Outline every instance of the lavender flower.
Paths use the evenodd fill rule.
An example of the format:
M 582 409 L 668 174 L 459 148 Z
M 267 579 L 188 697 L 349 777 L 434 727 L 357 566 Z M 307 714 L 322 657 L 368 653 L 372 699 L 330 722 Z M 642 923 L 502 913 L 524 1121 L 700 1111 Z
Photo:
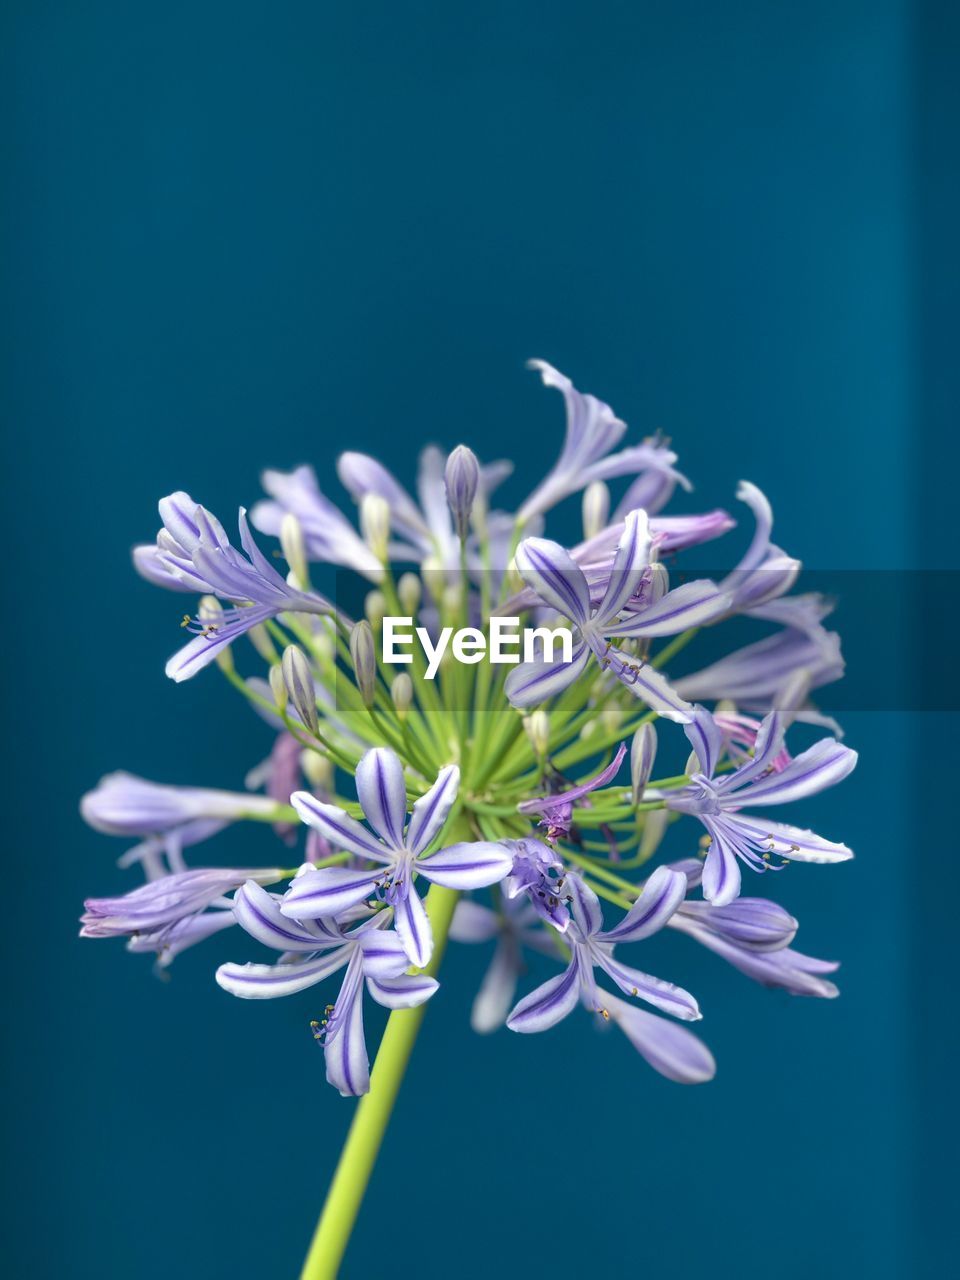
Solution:
M 281 909 L 290 896 L 278 900 L 252 880 L 235 894 L 233 909 L 239 924 L 258 941 L 284 954 L 279 964 L 224 964 L 217 969 L 216 980 L 224 990 L 244 999 L 266 999 L 300 993 L 345 967 L 346 971 L 337 1000 L 328 1006 L 323 1020 L 313 1024 L 315 1036 L 323 1045 L 328 1081 L 344 1096 L 361 1095 L 369 1090 L 369 1064 L 363 1027 L 362 992 L 364 981 L 371 997 L 388 1008 L 409 1008 L 423 1003 L 439 988 L 433 977 L 406 974 L 409 959 L 398 936 L 386 928 L 390 912 L 379 912 L 350 929 L 332 920 L 295 919 Z M 299 878 L 317 873 L 307 869 Z
M 706 829 L 711 841 L 703 872 L 704 895 L 717 906 L 729 904 L 740 894 L 739 859 L 756 871 L 766 871 L 771 853 L 789 860 L 825 863 L 848 860 L 853 854 L 845 845 L 829 842 L 815 833 L 741 812 L 744 805 L 765 807 L 813 795 L 844 779 L 856 765 L 856 753 L 832 739 L 823 739 L 776 773 L 772 768 L 782 749 L 783 734 L 779 713 L 771 712 L 757 734 L 755 756 L 726 776 L 715 777 L 722 747 L 722 733 L 711 715 L 703 707 L 697 707 L 692 724 L 684 728 L 702 769 L 683 789 L 666 793 L 663 800 L 669 809 L 698 817 Z
M 252 816 L 276 814 L 277 804 L 270 798 L 204 788 L 175 786 L 156 783 L 119 770 L 103 777 L 97 787 L 82 798 L 80 808 L 85 821 L 96 830 L 110 834 L 129 836 L 152 836 L 169 832 L 200 820 L 212 820 L 221 825 Z
M 503 881 L 503 892 L 509 902 L 525 897 L 538 916 L 560 933 L 565 933 L 570 919 L 564 888 L 565 869 L 561 860 L 553 849 L 533 837 L 525 837 L 518 840 L 506 840 L 502 842 L 513 858 L 510 874 Z
M 618 772 L 627 750 L 625 745 L 621 744 L 612 762 L 598 774 L 584 783 L 544 797 L 523 801 L 518 806 L 518 812 L 527 815 L 541 814 L 539 825 L 546 828 L 547 839 L 553 842 L 568 835 L 571 829 L 574 803 L 612 781 Z
M 681 1084 L 700 1084 L 711 1080 L 716 1072 L 716 1064 L 712 1054 L 699 1038 L 685 1027 L 641 1009 L 605 992 L 603 996 L 606 1014 L 624 1033 L 633 1046 L 654 1070 L 668 1079 Z
M 165 672 L 177 682 L 189 678 L 211 662 L 224 647 L 256 625 L 287 611 L 325 614 L 333 612 L 333 605 L 320 595 L 298 591 L 287 584 L 257 548 L 248 526 L 245 510 L 241 507 L 238 518 L 243 555 L 232 546 L 220 522 L 183 492 L 176 492 L 161 500 L 159 507 L 163 525 L 154 548 L 135 548 L 133 561 L 140 572 L 152 582 L 178 590 L 197 591 L 225 599 L 240 607 L 224 612 L 222 622 L 207 624 L 198 619 L 186 623 L 197 637 L 169 660 Z
M 303 822 L 321 832 L 335 847 L 349 851 L 364 863 L 376 863 L 374 870 L 332 867 L 309 870 L 297 878 L 282 906 L 283 912 L 299 919 L 331 918 L 375 894 L 394 907 L 396 928 L 411 963 L 423 968 L 432 955 L 433 941 L 429 920 L 414 883 L 418 876 L 459 891 L 491 885 L 509 873 L 513 859 L 502 844 L 482 841 L 452 844 L 427 857 L 427 851 L 441 833 L 458 793 L 460 771 L 455 765 L 444 768 L 429 791 L 414 804 L 410 824 L 406 826 L 406 791 L 401 760 L 391 749 L 379 748 L 368 751 L 357 766 L 356 781 L 361 808 L 376 834 L 370 832 L 340 808 L 320 802 L 307 792 L 296 792 L 290 800 Z
M 687 583 L 621 623 L 619 616 L 634 595 L 650 560 L 649 525 L 644 511 L 634 511 L 627 517 L 605 593 L 598 607 L 594 609 L 585 573 L 562 547 L 545 539 L 528 538 L 518 547 L 517 566 L 525 581 L 541 599 L 571 623 L 575 634 L 570 662 L 559 659 L 520 664 L 508 676 L 504 688 L 512 704 L 525 708 L 560 693 L 583 673 L 591 653 L 631 691 L 657 713 L 680 724 L 690 721 L 692 708 L 657 671 L 643 663 L 629 660 L 612 642 L 617 638 L 643 638 L 677 634 L 724 611 L 731 600 L 709 583 Z
M 156 933 L 196 915 L 247 880 L 268 883 L 281 879 L 282 872 L 277 869 L 200 868 L 188 870 L 149 882 L 122 896 L 87 899 L 84 904 L 85 911 L 81 919 L 81 937 L 114 937 Z
M 519 1002 L 506 1021 L 510 1029 L 528 1034 L 548 1029 L 568 1015 L 579 1001 L 592 1011 L 610 1014 L 605 1005 L 606 994 L 597 988 L 593 971 L 599 966 L 623 991 L 687 1022 L 702 1017 L 695 999 L 683 989 L 620 963 L 613 955 L 616 944 L 643 940 L 663 928 L 683 900 L 687 887 L 686 876 L 662 866 L 652 874 L 636 903 L 614 929 L 605 930 L 598 898 L 577 873 L 567 874 L 566 886 L 571 902 L 571 922 L 563 940 L 572 953 L 569 965 L 560 976 L 550 979 Z

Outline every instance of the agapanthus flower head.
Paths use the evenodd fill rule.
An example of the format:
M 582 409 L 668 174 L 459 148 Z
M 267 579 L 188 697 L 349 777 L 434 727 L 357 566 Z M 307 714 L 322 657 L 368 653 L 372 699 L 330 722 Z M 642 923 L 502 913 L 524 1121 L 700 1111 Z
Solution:
M 147 883 L 125 894 L 86 901 L 83 935 L 125 937 L 131 951 L 155 953 L 159 969 L 185 948 L 238 925 L 272 953 L 267 963 L 220 965 L 219 986 L 242 998 L 295 997 L 337 975 L 340 987 L 310 1011 L 330 1082 L 346 1096 L 364 1093 L 371 1080 L 363 1023 L 363 993 L 391 1009 L 413 1009 L 434 994 L 444 938 L 491 946 L 492 959 L 470 1013 L 475 1030 L 543 1031 L 580 1004 L 623 1032 L 654 1070 L 679 1083 L 701 1083 L 716 1071 L 710 1050 L 684 1025 L 701 1017 L 694 995 L 639 968 L 624 953 L 666 926 L 755 980 L 799 994 L 832 997 L 834 965 L 793 950 L 798 923 L 778 902 L 740 895 L 742 863 L 759 872 L 795 861 L 836 862 L 852 857 L 848 847 L 763 814 L 840 782 L 856 764 L 856 754 L 831 736 L 792 757 L 783 734 L 794 721 L 834 727 L 808 699 L 844 672 L 838 637 L 824 625 L 833 603 L 817 593 L 791 594 L 801 562 L 774 543 L 772 505 L 756 486 L 743 481 L 736 494 L 754 518 L 748 546 L 731 572 L 715 581 L 691 574 L 683 556 L 735 527 L 727 510 L 665 511 L 676 488 L 689 489 L 670 440 L 658 435 L 630 444 L 625 423 L 606 401 L 580 391 L 552 366 L 531 365 L 564 399 L 567 425 L 542 478 L 527 480 L 515 510 L 492 508 L 491 494 L 513 469 L 510 463 L 481 464 L 470 445 L 422 448 L 411 487 L 358 447 L 339 456 L 336 473 L 358 510 L 348 516 L 327 496 L 311 466 L 262 473 L 266 499 L 252 507 L 252 524 L 280 544 L 269 557 L 255 543 L 241 506 L 236 546 L 218 520 L 183 491 L 162 498 L 157 542 L 134 550 L 136 568 L 153 583 L 200 599 L 183 621 L 194 637 L 166 668 L 179 682 L 212 663 L 275 734 L 269 757 L 249 772 L 246 792 L 158 784 L 128 773 L 111 774 L 82 800 L 83 817 L 95 829 L 136 841 L 119 862 L 142 867 Z M 253 868 L 188 867 L 200 842 L 240 822 L 256 823 L 268 847 Z M 732 616 L 777 630 L 698 666 L 695 647 L 701 627 L 720 635 Z M 363 609 L 354 622 L 311 587 L 313 563 L 355 573 Z M 545 535 L 545 518 L 558 502 L 582 493 L 583 541 L 569 548 Z M 519 652 L 495 657 L 482 646 L 507 618 L 534 635 Z M 385 642 L 397 620 L 427 641 L 397 661 Z M 521 991 L 531 957 L 562 970 L 527 995 Z M 674 839 L 688 854 L 699 831 L 703 858 L 664 863 Z M 274 868 L 277 845 L 270 827 L 286 841 L 296 870 Z M 405 1055 L 387 1054 L 387 1073 Z M 630 743 L 630 776 L 620 776 Z

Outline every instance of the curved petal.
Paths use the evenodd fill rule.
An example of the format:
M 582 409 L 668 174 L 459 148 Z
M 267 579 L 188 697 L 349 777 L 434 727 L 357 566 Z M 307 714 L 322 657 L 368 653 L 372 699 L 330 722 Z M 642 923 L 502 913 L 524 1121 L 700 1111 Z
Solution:
M 610 1015 L 635 1048 L 654 1070 L 676 1083 L 695 1084 L 706 1082 L 714 1077 L 717 1065 L 709 1050 L 696 1035 L 683 1027 L 628 1004 L 614 997 L 609 997 L 607 1003 Z
M 770 900 L 741 897 L 726 907 L 717 907 L 711 904 L 694 900 L 683 903 L 681 914 L 735 945 L 756 951 L 776 950 L 788 946 L 796 934 L 798 923 L 784 908 Z
M 276 965 L 227 963 L 218 968 L 215 975 L 217 983 L 225 990 L 238 997 L 248 999 L 263 999 L 279 997 L 297 993 L 325 979 L 346 963 L 350 948 L 346 946 L 335 950 L 315 960 Z
M 365 1042 L 363 1022 L 361 973 L 358 965 L 352 965 L 346 976 L 337 1001 L 333 1017 L 337 1021 L 329 1027 L 324 1049 L 327 1080 L 344 1096 L 358 1096 L 369 1091 L 369 1062 Z
M 638 508 L 629 512 L 624 522 L 624 527 L 613 563 L 607 588 L 595 615 L 594 624 L 601 629 L 614 620 L 637 590 L 642 576 L 650 560 L 651 540 L 647 512 Z
M 574 920 L 584 937 L 589 937 L 598 933 L 604 923 L 599 900 L 595 892 L 589 887 L 578 873 L 570 871 L 565 878 L 563 887 L 564 895 L 570 896 L 570 910 Z
M 625 993 L 644 1000 L 665 1012 L 685 1021 L 699 1020 L 702 1016 L 695 998 L 688 992 L 678 986 L 622 964 L 611 955 L 600 952 L 597 962 Z
M 406 839 L 407 847 L 416 855 L 423 853 L 440 834 L 457 796 L 461 773 L 457 766 L 451 765 L 442 769 L 433 786 L 414 804 Z
M 736 814 L 732 820 L 754 840 L 771 852 L 792 861 L 827 864 L 850 860 L 855 855 L 845 844 L 831 842 L 811 831 L 746 814 Z
M 404 973 L 409 966 L 409 961 L 402 941 L 397 933 L 384 929 L 371 928 L 365 930 L 356 936 L 362 951 L 364 973 L 367 978 L 378 979 L 392 979 Z
M 338 807 L 318 800 L 310 792 L 298 791 L 291 795 L 290 802 L 304 823 L 321 833 L 334 848 L 351 852 L 361 857 L 383 862 L 390 861 L 382 843 L 358 822 Z
M 480 841 L 454 844 L 416 862 L 417 871 L 431 881 L 453 889 L 466 890 L 481 888 L 498 882 L 511 872 L 513 864 L 513 855 L 503 844 Z
M 248 881 L 234 894 L 233 911 L 237 921 L 246 932 L 264 945 L 280 952 L 313 952 L 343 943 L 343 939 L 332 934 L 325 937 L 283 915 L 279 900 L 254 881 Z
M 644 885 L 641 894 L 621 921 L 613 928 L 600 935 L 601 940 L 609 942 L 630 942 L 639 941 L 652 935 L 664 926 L 684 900 L 687 890 L 687 877 L 684 873 L 661 865 L 653 872 Z
M 519 948 L 514 938 L 505 935 L 494 950 L 494 954 L 472 1005 L 470 1021 L 471 1028 L 477 1033 L 486 1034 L 496 1030 L 504 1024 L 514 999 L 520 967 Z
M 419 968 L 423 968 L 428 964 L 433 952 L 433 938 L 431 925 L 422 901 L 414 887 L 409 885 L 407 894 L 394 904 L 395 929 L 400 938 L 410 963 Z
M 855 767 L 858 754 L 830 737 L 819 742 L 793 759 L 783 770 L 753 782 L 746 791 L 734 793 L 720 802 L 724 804 L 749 803 L 750 806 L 786 803 L 815 794 L 843 780 Z
M 563 973 L 547 981 L 521 1000 L 514 1008 L 507 1019 L 507 1025 L 511 1030 L 522 1033 L 534 1033 L 544 1031 L 555 1025 L 570 1013 L 576 1006 L 579 993 L 579 967 L 574 960 Z
M 366 751 L 356 768 L 356 788 L 361 807 L 366 818 L 391 849 L 398 850 L 402 848 L 406 815 L 406 789 L 400 759 L 392 749 L 380 747 Z
M 711 842 L 703 868 L 702 883 L 704 897 L 716 906 L 724 906 L 735 900 L 739 896 L 741 881 L 741 873 L 735 848 L 720 829 L 711 824 L 705 824 L 711 836 Z
M 309 870 L 296 877 L 281 902 L 280 909 L 283 915 L 298 920 L 333 918 L 371 895 L 382 873 L 378 871 L 366 872 L 350 868 L 326 867 Z
M 723 744 L 723 735 L 713 716 L 705 707 L 698 705 L 694 708 L 693 721 L 684 727 L 684 732 L 696 755 L 702 771 L 706 777 L 712 778 L 719 762 Z
M 463 943 L 479 943 L 489 941 L 497 935 L 502 923 L 496 912 L 474 901 L 467 899 L 461 899 L 456 906 L 449 934 L 452 940 Z
M 544 602 L 572 621 L 582 626 L 590 616 L 591 608 L 589 588 L 583 571 L 560 544 L 544 538 L 526 538 L 520 545 L 516 554 L 517 568 L 524 580 Z
M 380 1004 L 391 1009 L 415 1007 L 423 1003 L 432 996 L 439 987 L 439 983 L 433 978 L 423 974 L 412 975 L 402 974 L 393 978 L 367 978 L 367 987 L 372 997 Z
M 608 669 L 635 695 L 660 716 L 682 724 L 690 723 L 694 707 L 679 696 L 663 675 L 649 664 L 628 658 L 615 648 L 591 639 L 591 644 L 602 668 Z
M 690 628 L 706 625 L 729 611 L 735 599 L 731 593 L 722 591 L 717 585 L 707 580 L 686 583 L 665 594 L 649 606 L 627 616 L 624 621 L 615 626 L 606 628 L 606 634 L 629 637 L 655 638 L 675 635 Z
M 582 641 L 573 647 L 571 663 L 561 661 L 521 663 L 507 674 L 504 687 L 508 700 L 516 707 L 532 706 L 558 694 L 568 687 L 583 672 L 590 651 Z

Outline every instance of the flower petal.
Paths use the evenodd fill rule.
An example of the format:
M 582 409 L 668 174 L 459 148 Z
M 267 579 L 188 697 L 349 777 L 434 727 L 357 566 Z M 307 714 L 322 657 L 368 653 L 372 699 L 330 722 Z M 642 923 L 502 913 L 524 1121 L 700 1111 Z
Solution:
M 608 1012 L 636 1049 L 652 1068 L 672 1081 L 683 1084 L 698 1084 L 712 1079 L 716 1071 L 716 1063 L 711 1053 L 698 1037 L 684 1027 L 637 1008 L 613 996 L 607 999 Z
M 811 831 L 778 822 L 768 821 L 761 817 L 739 813 L 735 815 L 728 815 L 728 820 L 732 821 L 749 835 L 750 839 L 762 845 L 769 851 L 793 861 L 827 864 L 850 860 L 855 855 L 845 844 L 831 842 Z
M 369 1062 L 365 1042 L 363 1022 L 361 970 L 358 963 L 354 962 L 344 980 L 328 1030 L 324 1048 L 327 1080 L 344 1096 L 359 1096 L 369 1091 Z
M 470 1023 L 472 1029 L 479 1034 L 487 1034 L 504 1025 L 515 996 L 520 967 L 520 952 L 516 940 L 505 934 L 496 947 L 491 961 L 472 1005 Z
M 684 584 L 665 594 L 647 607 L 630 614 L 618 625 L 606 628 L 606 635 L 652 638 L 676 635 L 692 627 L 702 626 L 720 617 L 732 607 L 733 595 L 723 591 L 707 579 Z
M 298 920 L 333 918 L 370 896 L 381 873 L 377 871 L 369 872 L 339 867 L 324 867 L 306 871 L 296 877 L 281 902 L 280 909 L 283 915 Z
M 526 583 L 546 603 L 573 622 L 582 626 L 590 618 L 591 607 L 589 589 L 584 572 L 560 544 L 543 538 L 526 538 L 520 545 L 516 554 L 517 568 Z
M 513 855 L 503 844 L 481 841 L 454 844 L 416 862 L 417 871 L 431 881 L 453 889 L 466 890 L 481 888 L 498 882 L 511 872 L 513 864 Z
M 325 936 L 313 928 L 309 928 L 282 914 L 280 901 L 254 881 L 248 881 L 235 892 L 233 900 L 233 912 L 237 921 L 245 931 L 264 945 L 280 952 L 313 952 L 342 943 L 343 939 L 332 933 Z
M 418 968 L 423 968 L 428 964 L 433 952 L 433 938 L 431 925 L 422 901 L 413 886 L 409 886 L 407 893 L 394 904 L 395 929 L 400 938 L 407 956 L 412 964 Z
M 440 834 L 457 796 L 460 779 L 460 770 L 456 765 L 450 765 L 441 770 L 434 785 L 414 804 L 406 839 L 407 847 L 416 855 L 423 853 Z
M 747 791 L 730 796 L 731 802 L 767 805 L 785 803 L 815 794 L 839 782 L 853 770 L 857 761 L 857 753 L 833 739 L 822 740 L 796 757 L 781 771 L 753 782 Z
M 641 999 L 678 1018 L 687 1021 L 698 1020 L 702 1017 L 696 999 L 688 992 L 678 986 L 622 964 L 611 955 L 601 952 L 597 960 L 603 969 L 626 993 Z
M 215 975 L 217 983 L 225 990 L 238 997 L 248 999 L 265 999 L 295 994 L 325 979 L 346 963 L 350 947 L 341 947 L 315 960 L 276 965 L 227 963 L 218 968 Z
M 372 997 L 380 1004 L 391 1009 L 416 1007 L 429 999 L 439 987 L 439 983 L 433 978 L 423 974 L 412 975 L 403 974 L 392 978 L 376 978 L 368 976 L 367 987 Z
M 602 929 L 603 918 L 599 900 L 596 894 L 576 872 L 569 872 L 565 878 L 563 884 L 563 894 L 570 897 L 570 910 L 576 924 L 585 938 L 594 935 Z
M 650 560 L 651 540 L 648 517 L 646 511 L 639 509 L 630 511 L 625 520 L 606 591 L 594 617 L 594 624 L 601 629 L 607 624 L 613 622 L 629 600 L 636 592 L 643 574 Z
M 641 894 L 621 921 L 613 928 L 600 935 L 603 941 L 630 942 L 639 941 L 652 935 L 664 926 L 684 900 L 687 890 L 687 876 L 666 866 L 659 866 L 644 884 Z
M 305 790 L 291 794 L 290 802 L 304 823 L 321 833 L 336 849 L 348 851 L 362 857 L 384 862 L 389 860 L 384 846 L 364 827 L 339 807 L 322 802 Z
M 452 940 L 463 943 L 479 943 L 488 941 L 496 936 L 500 929 L 501 921 L 496 912 L 474 901 L 462 898 L 456 905 L 449 935 Z
M 711 836 L 711 842 L 703 868 L 702 883 L 704 897 L 716 906 L 727 905 L 736 899 L 740 891 L 741 873 L 735 848 L 720 828 L 712 824 L 705 823 Z
M 571 662 L 566 663 L 559 659 L 552 662 L 542 661 L 519 664 L 507 674 L 504 687 L 508 700 L 516 707 L 532 706 L 558 694 L 568 687 L 584 670 L 590 652 L 582 641 L 573 646 Z
M 409 961 L 402 941 L 397 933 L 386 929 L 370 928 L 358 934 L 357 938 L 363 954 L 363 969 L 366 977 L 376 979 L 392 979 L 404 973 L 409 966 Z
M 398 850 L 402 848 L 406 813 L 406 792 L 402 765 L 396 753 L 388 748 L 381 747 L 368 750 L 360 760 L 356 770 L 356 788 L 361 807 L 366 818 L 391 849 Z
M 712 714 L 701 705 L 695 707 L 692 722 L 684 727 L 684 732 L 696 755 L 702 771 L 706 777 L 712 778 L 718 765 L 723 745 L 723 735 Z
M 507 1019 L 507 1025 L 511 1030 L 522 1033 L 534 1033 L 544 1031 L 555 1025 L 570 1013 L 576 1006 L 579 993 L 579 967 L 574 960 L 563 973 L 547 981 L 521 1000 L 514 1008 Z

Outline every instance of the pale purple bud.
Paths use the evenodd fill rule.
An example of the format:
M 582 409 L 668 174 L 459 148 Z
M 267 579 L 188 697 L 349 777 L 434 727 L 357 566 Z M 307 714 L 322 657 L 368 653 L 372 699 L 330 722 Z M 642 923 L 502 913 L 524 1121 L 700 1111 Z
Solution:
M 401 672 L 396 677 L 391 686 L 391 696 L 398 716 L 401 721 L 405 719 L 413 700 L 414 692 L 411 677 L 405 672 Z
M 316 690 L 310 665 L 303 651 L 297 645 L 289 645 L 284 652 L 281 665 L 283 679 L 290 701 L 304 725 L 316 736 L 319 727 L 316 702 Z
M 647 723 L 637 730 L 633 740 L 631 751 L 631 772 L 632 790 L 634 803 L 642 802 L 645 789 L 650 779 L 657 752 L 657 736 L 653 723 Z
M 584 539 L 588 540 L 600 534 L 607 525 L 610 508 L 610 494 L 608 486 L 600 479 L 588 485 L 583 495 L 582 512 Z
M 369 621 L 362 620 L 353 627 L 350 638 L 350 650 L 357 685 L 365 705 L 370 708 L 375 700 L 377 667 L 374 636 Z
M 397 584 L 397 592 L 404 614 L 412 617 L 416 615 L 422 598 L 422 586 L 419 576 L 413 573 L 408 572 L 401 575 Z
M 475 454 L 466 446 L 458 445 L 448 457 L 445 470 L 445 480 L 447 500 L 454 517 L 458 535 L 462 541 L 466 538 L 469 528 L 469 520 L 479 485 L 480 475 L 479 464 Z

